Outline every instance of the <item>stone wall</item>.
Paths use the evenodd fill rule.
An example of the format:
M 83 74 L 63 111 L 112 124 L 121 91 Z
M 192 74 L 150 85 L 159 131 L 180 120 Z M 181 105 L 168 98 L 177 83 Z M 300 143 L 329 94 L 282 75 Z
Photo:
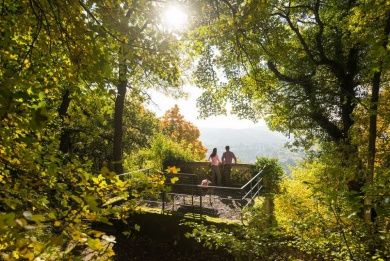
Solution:
M 233 164 L 231 168 L 231 172 L 230 179 L 226 179 L 226 168 L 222 165 L 220 169 L 222 176 L 224 186 L 233 187 L 240 187 L 250 180 L 251 177 L 255 174 L 254 165 L 248 164 Z M 173 166 L 180 168 L 180 173 L 196 174 L 198 179 L 199 180 L 206 179 L 212 180 L 210 162 L 176 162 Z M 165 170 L 166 168 L 169 166 L 165 166 Z

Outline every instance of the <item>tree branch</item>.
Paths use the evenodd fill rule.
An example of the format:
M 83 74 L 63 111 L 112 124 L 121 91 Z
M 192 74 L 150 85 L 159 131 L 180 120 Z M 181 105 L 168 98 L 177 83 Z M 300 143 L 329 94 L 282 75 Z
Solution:
M 343 133 L 336 124 L 332 122 L 322 113 L 319 105 L 316 100 L 314 89 L 313 85 L 308 77 L 304 77 L 294 78 L 281 73 L 276 67 L 274 63 L 269 61 L 267 64 L 269 68 L 279 80 L 298 85 L 302 87 L 308 100 L 310 104 L 309 117 L 313 119 L 329 136 L 332 140 L 336 142 L 340 142 L 344 137 Z
M 37 27 L 34 33 L 33 38 L 31 42 L 28 47 L 28 49 L 26 53 L 21 60 L 20 67 L 18 71 L 19 72 L 21 72 L 23 69 L 24 63 L 28 57 L 29 56 L 31 55 L 33 49 L 36 42 L 37 41 L 41 31 L 42 25 L 42 13 L 41 13 L 38 15 L 35 10 L 34 5 L 31 0 L 29 2 L 32 10 L 37 21 Z
M 309 58 L 312 62 L 317 63 L 317 62 L 308 45 L 304 39 L 302 35 L 299 30 L 299 28 L 294 26 L 289 15 L 289 10 L 286 12 L 288 13 L 282 14 L 280 12 L 281 17 L 285 19 L 287 22 L 292 31 L 293 30 L 302 46 Z M 286 7 L 289 9 L 291 7 Z
M 319 11 L 321 3 L 321 0 L 317 0 L 315 3 L 313 10 L 315 19 L 317 23 L 319 29 L 315 37 L 316 41 L 316 45 L 319 52 L 319 57 L 320 59 L 318 63 L 319 65 L 322 64 L 327 65 L 338 78 L 341 78 L 345 76 L 344 70 L 342 65 L 336 61 L 331 59 L 326 55 L 323 44 L 323 34 L 325 25 L 320 17 L 320 13 Z
M 235 7 L 234 9 L 234 6 L 227 0 L 222 0 L 222 2 L 223 2 L 227 5 L 230 10 L 232 14 L 233 17 L 235 15 L 237 11 Z
M 120 39 L 103 25 L 94 15 L 89 9 L 83 2 L 84 1 L 79 0 L 79 3 L 82 7 L 93 20 L 102 28 L 104 32 L 105 32 L 109 35 L 116 40 L 121 43 L 125 43 L 126 42 Z
M 314 6 L 314 10 L 313 8 L 315 19 L 319 28 L 315 38 L 316 38 L 316 43 L 318 51 L 319 51 L 320 59 L 324 61 L 328 61 L 328 59 L 325 54 L 324 48 L 322 44 L 323 40 L 322 35 L 323 37 L 324 25 L 320 17 L 319 11 L 320 5 L 320 0 L 317 0 Z

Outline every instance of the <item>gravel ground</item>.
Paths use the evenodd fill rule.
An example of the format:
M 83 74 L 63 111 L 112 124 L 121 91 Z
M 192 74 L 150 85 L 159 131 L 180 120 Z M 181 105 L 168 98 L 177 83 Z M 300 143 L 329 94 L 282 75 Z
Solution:
M 185 195 L 168 195 L 168 201 L 165 205 L 164 209 L 168 212 L 174 212 L 191 213 L 208 215 L 214 217 L 216 217 L 233 220 L 240 220 L 241 216 L 241 204 L 239 200 L 235 200 L 230 198 L 221 198 L 216 195 L 195 196 Z M 162 202 L 150 202 L 146 204 L 149 207 L 158 208 L 162 208 Z M 202 207 L 200 207 L 200 200 L 202 200 Z

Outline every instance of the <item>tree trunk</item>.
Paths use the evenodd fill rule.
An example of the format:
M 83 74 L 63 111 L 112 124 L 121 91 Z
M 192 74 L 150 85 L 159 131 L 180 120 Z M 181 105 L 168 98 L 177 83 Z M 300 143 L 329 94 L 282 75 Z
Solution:
M 274 198 L 274 194 L 270 193 L 267 193 L 264 198 L 264 208 L 266 213 L 267 225 L 270 227 L 275 227 L 277 224 L 275 216 L 275 207 Z
M 377 126 L 377 120 L 378 106 L 380 89 L 381 77 L 383 68 L 384 56 L 379 64 L 379 70 L 374 73 L 372 83 L 371 96 L 369 112 L 370 115 L 369 120 L 369 127 L 368 150 L 367 172 L 366 185 L 367 187 L 371 187 L 374 183 L 375 164 L 376 150 Z M 374 221 L 373 218 L 373 203 L 372 196 L 366 194 L 364 201 L 364 219 L 367 224 L 369 224 Z M 384 31 L 382 47 L 386 50 L 388 42 L 388 38 L 390 34 L 390 11 L 387 14 L 387 19 Z
M 367 175 L 366 181 L 366 185 L 369 187 L 373 185 L 374 181 L 375 164 L 376 148 L 377 124 L 377 110 L 379 98 L 380 80 L 380 72 L 374 74 L 372 89 L 372 94 L 370 103 L 370 107 L 369 114 L 370 112 L 369 123 L 369 127 L 368 150 Z M 366 223 L 372 223 L 371 215 L 372 217 L 372 198 L 370 195 L 366 195 L 364 201 L 364 219 Z
M 123 137 L 123 112 L 125 100 L 127 85 L 128 84 L 127 77 L 127 70 L 126 59 L 125 46 L 122 46 L 119 52 L 119 68 L 117 88 L 117 93 L 115 102 L 114 125 L 114 133 L 113 156 L 113 160 L 112 164 L 113 166 L 113 170 L 118 174 L 123 173 L 123 164 L 122 160 L 123 154 L 123 143 L 122 145 Z
M 62 126 L 62 132 L 60 138 L 60 144 L 59 148 L 62 153 L 69 153 L 71 148 L 71 139 L 70 134 L 71 134 L 69 129 Z M 62 101 L 60 106 L 58 110 L 58 113 L 61 120 L 61 124 L 63 125 L 64 118 L 68 116 L 67 112 L 71 100 L 69 96 L 70 96 L 70 90 L 66 89 L 62 97 Z

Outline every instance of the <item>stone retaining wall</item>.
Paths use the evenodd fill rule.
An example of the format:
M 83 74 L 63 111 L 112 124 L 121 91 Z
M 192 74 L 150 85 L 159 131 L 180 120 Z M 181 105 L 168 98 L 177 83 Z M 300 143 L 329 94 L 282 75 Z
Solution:
M 250 179 L 255 173 L 254 165 L 248 164 L 232 164 L 231 171 L 230 179 L 226 177 L 226 171 L 225 166 L 221 165 L 220 168 L 223 180 L 223 186 L 234 187 L 240 187 L 250 180 Z M 207 179 L 212 180 L 211 173 L 211 167 L 209 162 L 176 162 L 170 165 L 180 168 L 180 173 L 197 174 L 198 180 Z M 169 166 L 165 166 L 165 170 L 166 168 Z

